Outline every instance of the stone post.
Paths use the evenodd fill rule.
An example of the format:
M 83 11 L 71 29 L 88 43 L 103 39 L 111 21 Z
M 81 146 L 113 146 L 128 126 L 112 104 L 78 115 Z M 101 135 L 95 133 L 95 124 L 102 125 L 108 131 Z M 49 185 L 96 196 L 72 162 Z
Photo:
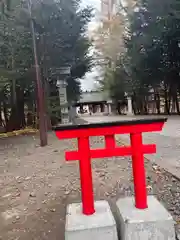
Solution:
M 107 102 L 108 110 L 108 114 L 111 114 L 112 112 L 112 105 L 111 107 L 112 103 L 112 100 L 108 100 Z
M 61 122 L 62 124 L 66 124 L 69 123 L 70 119 L 69 118 L 68 101 L 67 100 L 67 83 L 66 78 L 70 73 L 70 67 L 63 67 L 59 69 L 59 73 L 57 81 L 57 85 L 59 93 L 60 106 L 61 116 Z
M 125 92 L 125 96 L 127 99 L 128 108 L 127 109 L 127 115 L 131 116 L 134 115 L 132 105 L 132 97 L 130 96 L 126 93 Z
M 133 115 L 132 101 L 132 98 L 131 97 L 127 97 L 128 105 L 128 110 L 127 114 L 129 115 Z
M 68 123 L 69 121 L 69 113 L 68 108 L 67 95 L 66 91 L 67 83 L 65 81 L 57 80 L 57 85 L 59 93 L 60 106 L 61 108 L 60 107 L 61 115 L 61 123 L 64 124 Z

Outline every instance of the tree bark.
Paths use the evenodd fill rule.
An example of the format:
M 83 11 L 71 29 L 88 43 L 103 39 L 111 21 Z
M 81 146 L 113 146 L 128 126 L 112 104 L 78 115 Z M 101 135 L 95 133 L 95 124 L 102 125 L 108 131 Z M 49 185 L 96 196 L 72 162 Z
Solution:
M 179 102 L 178 97 L 177 87 L 175 86 L 173 93 L 174 91 L 173 95 L 174 99 L 174 104 L 176 111 L 176 113 L 180 114 Z
M 165 103 L 164 110 L 165 114 L 171 115 L 170 114 L 170 112 L 168 100 L 168 96 L 167 87 L 165 83 L 164 88 L 165 86 L 164 93 L 164 97 Z
M 160 107 L 160 97 L 159 92 L 155 91 L 155 98 L 157 113 L 160 114 L 161 114 Z

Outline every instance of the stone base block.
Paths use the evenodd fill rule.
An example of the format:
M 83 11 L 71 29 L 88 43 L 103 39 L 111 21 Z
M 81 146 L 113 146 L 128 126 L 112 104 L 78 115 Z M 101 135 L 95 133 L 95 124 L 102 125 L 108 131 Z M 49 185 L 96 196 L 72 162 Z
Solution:
M 95 202 L 95 207 L 96 213 L 90 216 L 83 215 L 82 213 L 82 209 L 81 204 L 72 204 L 68 205 L 67 210 L 66 222 L 65 231 L 65 240 L 118 240 L 115 220 L 111 212 L 108 202 L 104 201 L 99 201 Z
M 175 240 L 174 222 L 171 215 L 168 212 L 154 196 L 148 196 L 148 209 L 143 210 L 139 210 L 135 207 L 134 202 L 134 198 L 130 197 L 118 200 L 116 204 L 117 210 L 117 222 L 120 232 L 121 240 Z

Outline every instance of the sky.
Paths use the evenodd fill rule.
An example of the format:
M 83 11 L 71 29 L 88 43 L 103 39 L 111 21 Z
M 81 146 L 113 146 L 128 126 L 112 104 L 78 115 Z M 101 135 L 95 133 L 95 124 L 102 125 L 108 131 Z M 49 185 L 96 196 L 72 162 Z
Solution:
M 95 80 L 98 75 L 98 70 L 96 67 L 92 69 L 91 72 L 88 72 L 81 81 L 81 86 L 83 91 L 89 90 L 93 90 L 95 87 Z M 96 12 L 100 11 L 100 7 L 101 1 L 99 0 L 82 0 L 82 6 L 92 5 L 95 10 L 95 12 Z M 95 17 L 89 24 L 89 30 L 91 31 L 96 28 L 97 24 L 97 16 L 95 16 Z

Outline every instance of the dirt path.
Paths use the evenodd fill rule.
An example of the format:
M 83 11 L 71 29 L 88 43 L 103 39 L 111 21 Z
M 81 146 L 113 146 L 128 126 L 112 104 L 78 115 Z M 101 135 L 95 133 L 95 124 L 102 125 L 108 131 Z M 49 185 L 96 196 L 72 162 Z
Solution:
M 41 149 L 38 145 L 38 136 L 22 137 L 0 140 L 0 220 L 0 239 L 7 240 L 44 240 L 48 239 L 55 240 L 64 239 L 64 231 L 65 213 L 66 205 L 71 202 L 80 201 L 80 192 L 78 162 L 66 163 L 64 159 L 64 151 L 68 149 L 72 149 L 76 148 L 76 141 L 60 141 L 55 138 L 54 134 L 49 134 L 49 146 Z M 96 199 L 107 199 L 113 207 L 115 200 L 121 197 L 133 194 L 133 187 L 131 171 L 131 162 L 129 158 L 114 158 L 112 159 L 104 159 L 92 161 L 93 169 L 94 190 Z M 180 194 L 180 183 L 170 175 L 152 165 L 149 161 L 146 165 L 147 172 L 148 190 L 150 194 L 156 194 L 159 199 L 173 215 L 175 220 L 179 222 L 180 212 L 180 206 L 179 202 Z M 103 147 L 103 138 L 93 138 L 91 141 L 92 147 Z

